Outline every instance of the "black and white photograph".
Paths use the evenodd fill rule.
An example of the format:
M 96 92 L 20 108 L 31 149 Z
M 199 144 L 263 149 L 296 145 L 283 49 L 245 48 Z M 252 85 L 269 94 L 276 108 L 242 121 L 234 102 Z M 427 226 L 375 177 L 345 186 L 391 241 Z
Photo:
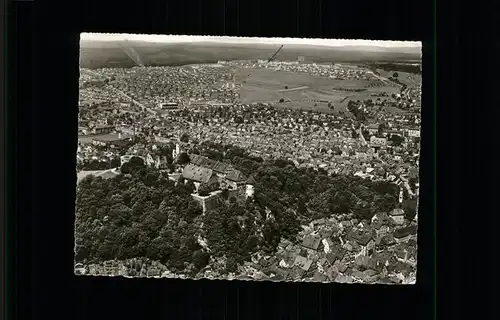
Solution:
M 421 110 L 422 42 L 331 39 L 282 38 L 81 33 L 80 37 L 78 139 L 76 149 L 75 274 L 82 276 L 102 276 L 335 283 L 390 284 L 415 284 L 418 278 L 417 247 Z

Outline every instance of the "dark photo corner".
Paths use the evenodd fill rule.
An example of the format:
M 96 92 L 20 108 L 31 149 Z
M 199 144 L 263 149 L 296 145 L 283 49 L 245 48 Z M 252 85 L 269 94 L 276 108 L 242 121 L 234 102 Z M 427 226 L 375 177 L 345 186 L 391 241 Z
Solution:
M 460 271 L 456 244 L 443 252 L 436 243 L 436 234 L 450 235 L 448 241 L 458 242 L 457 226 L 450 211 L 460 212 L 459 206 L 448 208 L 459 189 L 458 181 L 448 188 L 437 183 L 436 170 L 452 177 L 457 161 L 440 169 L 442 159 L 436 158 L 437 145 L 443 158 L 460 158 L 442 136 L 436 135 L 437 127 L 457 132 L 457 114 L 436 124 L 449 100 L 443 96 L 453 95 L 454 83 L 443 85 L 442 97 L 436 96 L 436 52 L 441 47 L 436 45 L 435 5 L 432 1 L 420 2 L 381 1 L 377 2 L 319 1 L 200 1 L 101 2 L 97 1 L 71 2 L 13 1 L 7 8 L 8 61 L 7 80 L 9 92 L 5 120 L 8 161 L 5 173 L 8 221 L 6 269 L 9 275 L 5 285 L 9 316 L 19 318 L 144 318 L 159 317 L 171 319 L 245 319 L 266 318 L 281 319 L 364 318 L 375 315 L 392 318 L 427 319 L 436 317 L 436 303 L 443 304 L 441 310 L 447 313 L 446 318 L 459 319 L 456 303 L 459 292 L 455 279 Z M 398 285 L 285 282 L 267 281 L 162 279 L 75 275 L 75 211 L 77 176 L 75 171 L 79 124 L 80 32 L 283 38 L 307 38 L 422 41 L 422 92 L 420 174 L 421 186 L 418 208 L 418 263 L 417 282 L 412 285 Z M 436 260 L 439 265 L 453 271 L 436 278 Z M 199 195 L 209 194 L 213 189 L 200 188 Z M 444 199 L 436 203 L 436 194 Z M 195 162 L 192 156 L 184 162 Z

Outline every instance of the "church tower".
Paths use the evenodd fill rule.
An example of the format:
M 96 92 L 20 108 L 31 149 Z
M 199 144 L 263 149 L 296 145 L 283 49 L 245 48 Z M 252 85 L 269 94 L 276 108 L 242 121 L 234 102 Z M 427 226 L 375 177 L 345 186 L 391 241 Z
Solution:
M 178 157 L 181 152 L 180 141 L 181 143 L 181 131 L 179 130 L 177 134 L 177 140 L 175 142 L 175 148 L 172 152 L 172 157 L 174 160 Z
M 245 199 L 254 199 L 255 191 L 255 186 L 256 182 L 253 176 L 251 176 L 246 180 L 245 191 Z
M 177 142 L 176 141 L 175 148 L 176 149 L 172 150 L 172 157 L 174 161 L 175 161 L 175 160 L 179 155 L 181 153 L 180 144 L 181 143 Z

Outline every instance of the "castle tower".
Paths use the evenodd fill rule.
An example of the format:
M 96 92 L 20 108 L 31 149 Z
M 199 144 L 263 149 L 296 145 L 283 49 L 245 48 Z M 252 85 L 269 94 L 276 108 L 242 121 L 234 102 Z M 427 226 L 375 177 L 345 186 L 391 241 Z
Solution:
M 255 187 L 256 182 L 253 176 L 251 176 L 247 179 L 246 183 L 245 194 L 245 198 L 247 199 L 252 198 L 253 200 L 255 193 Z
M 247 184 L 246 187 L 246 191 L 245 196 L 246 194 L 246 199 L 251 198 L 255 197 L 254 196 L 255 190 L 254 191 L 254 186 L 249 184 Z
M 178 130 L 177 135 L 177 139 L 175 144 L 175 148 L 172 152 L 172 159 L 173 157 L 174 161 L 181 152 L 180 144 L 181 140 L 181 130 Z
M 175 146 L 175 148 L 172 152 L 172 158 L 175 160 L 181 152 L 180 144 L 178 141 Z

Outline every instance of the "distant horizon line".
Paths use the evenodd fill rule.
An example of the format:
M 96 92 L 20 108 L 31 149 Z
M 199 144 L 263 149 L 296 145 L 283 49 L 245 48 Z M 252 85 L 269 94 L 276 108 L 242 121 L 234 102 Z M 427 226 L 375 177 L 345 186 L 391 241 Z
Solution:
M 271 38 L 214 36 L 190 36 L 168 35 L 150 35 L 128 34 L 112 34 L 90 33 L 80 33 L 80 41 L 112 42 L 115 41 L 133 41 L 155 43 L 192 43 L 207 42 L 227 44 L 241 44 L 284 45 L 305 45 L 331 47 L 345 47 L 354 46 L 363 47 L 396 48 L 421 49 L 423 44 L 419 41 L 399 41 L 377 40 L 330 39 L 293 38 Z

